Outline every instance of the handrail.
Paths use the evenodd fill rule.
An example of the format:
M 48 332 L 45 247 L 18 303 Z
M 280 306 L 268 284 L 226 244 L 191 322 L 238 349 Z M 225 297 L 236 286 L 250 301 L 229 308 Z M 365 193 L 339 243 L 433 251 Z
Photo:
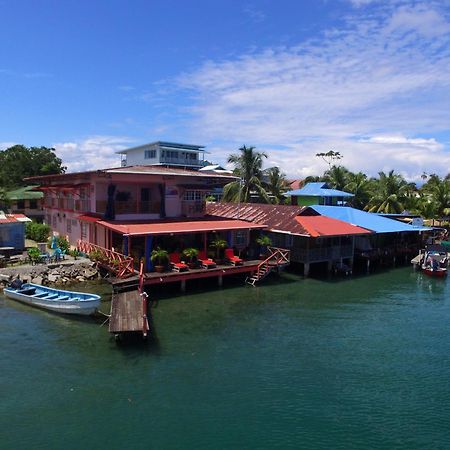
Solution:
M 100 252 L 101 257 L 102 259 L 98 262 L 116 274 L 117 278 L 125 278 L 135 274 L 133 257 L 125 255 L 114 250 L 110 250 L 95 244 L 80 240 L 77 241 L 77 249 L 82 252 L 88 254 L 94 251 Z
M 269 250 L 270 255 L 258 265 L 256 273 L 258 280 L 262 278 L 262 274 L 267 275 L 269 271 L 271 262 L 275 263 L 277 266 L 291 263 L 290 262 L 290 250 L 274 247 L 268 247 L 268 252 Z
M 149 327 L 147 315 L 147 302 L 148 294 L 144 291 L 143 287 L 144 283 L 144 262 L 141 258 L 140 262 L 139 279 L 139 285 L 138 290 L 142 300 L 142 309 L 143 325 L 142 332 L 144 337 L 146 337 L 149 330 Z

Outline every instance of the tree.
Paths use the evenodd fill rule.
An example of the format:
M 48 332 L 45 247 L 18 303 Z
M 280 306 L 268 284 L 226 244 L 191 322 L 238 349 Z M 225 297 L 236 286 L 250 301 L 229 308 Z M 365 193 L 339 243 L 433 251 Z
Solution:
M 423 194 L 429 198 L 435 205 L 436 211 L 436 215 L 440 217 L 446 216 L 450 214 L 450 181 L 447 177 L 442 179 L 436 174 L 431 174 L 427 182 L 422 186 L 422 190 Z
M 367 177 L 364 173 L 360 172 L 356 173 L 348 172 L 347 183 L 344 187 L 344 191 L 354 194 L 354 197 L 348 200 L 348 203 L 352 206 L 359 209 L 364 209 L 371 197 L 371 190 L 372 182 Z
M 67 168 L 62 166 L 62 160 L 55 155 L 53 148 L 41 147 L 26 147 L 22 145 L 16 145 L 0 152 L 0 187 L 10 188 L 28 184 L 23 179 L 29 177 L 64 173 Z
M 379 172 L 379 178 L 375 184 L 375 190 L 368 204 L 368 205 L 364 208 L 370 212 L 385 213 L 401 213 L 404 211 L 408 193 L 411 191 L 411 185 L 407 183 L 405 179 L 399 174 L 395 174 L 393 169 L 387 174 L 383 172 Z
M 269 197 L 262 183 L 262 169 L 263 159 L 268 157 L 264 152 L 257 152 L 254 147 L 246 147 L 245 145 L 239 149 L 240 153 L 230 155 L 227 162 L 235 165 L 234 173 L 239 179 L 224 186 L 223 195 L 223 200 L 233 202 L 249 202 L 252 194 L 256 194 L 260 200 L 266 203 L 270 203 Z
M 343 154 L 342 156 L 339 152 L 336 152 L 332 150 L 329 151 L 325 153 L 318 153 L 317 152 L 316 157 L 320 157 L 322 159 L 328 164 L 329 168 L 330 169 L 333 162 L 337 161 L 343 158 Z
M 267 176 L 266 187 L 267 192 L 272 195 L 272 199 L 273 203 L 278 204 L 283 200 L 283 195 L 289 188 L 289 183 L 286 178 L 285 174 L 280 171 L 279 167 L 273 167 L 268 169 L 264 172 Z
M 344 190 L 344 189 L 348 182 L 349 171 L 345 167 L 333 165 L 325 172 L 324 177 L 325 181 L 333 188 L 339 190 Z

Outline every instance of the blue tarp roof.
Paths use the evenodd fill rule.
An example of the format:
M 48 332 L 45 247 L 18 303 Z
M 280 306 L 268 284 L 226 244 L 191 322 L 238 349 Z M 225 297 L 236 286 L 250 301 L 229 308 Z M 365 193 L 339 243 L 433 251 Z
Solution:
M 370 213 L 350 207 L 314 205 L 309 207 L 311 208 L 320 214 L 325 216 L 351 223 L 351 224 L 362 227 L 375 232 L 380 233 L 422 231 L 431 231 L 433 228 L 425 227 L 418 227 L 406 224 L 397 220 L 387 218 L 374 213 Z
M 286 192 L 285 195 L 288 196 L 306 196 L 329 197 L 352 197 L 355 195 L 350 193 L 329 188 L 326 182 L 312 182 L 306 184 L 303 188 Z

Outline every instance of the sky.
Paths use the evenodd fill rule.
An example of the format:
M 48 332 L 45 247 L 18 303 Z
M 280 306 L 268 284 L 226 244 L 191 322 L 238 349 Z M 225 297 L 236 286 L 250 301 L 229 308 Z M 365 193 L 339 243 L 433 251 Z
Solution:
M 160 140 L 206 146 L 208 160 L 225 165 L 229 156 L 245 144 L 268 154 L 264 167 L 279 166 L 289 179 L 322 174 L 328 165 L 315 154 L 332 150 L 344 156 L 340 163 L 355 172 L 362 171 L 374 177 L 380 171 L 396 170 L 409 180 L 420 182 L 422 173 L 445 175 L 450 172 L 450 0 L 149 0 L 0 0 L 0 150 L 15 144 L 53 147 L 70 172 L 119 166 L 118 150 Z

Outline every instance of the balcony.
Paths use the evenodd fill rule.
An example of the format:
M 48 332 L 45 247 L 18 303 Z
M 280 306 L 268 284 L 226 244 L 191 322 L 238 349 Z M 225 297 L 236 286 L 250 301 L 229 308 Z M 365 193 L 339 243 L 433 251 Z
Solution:
M 135 214 L 160 214 L 160 202 L 140 201 L 117 201 L 117 199 L 114 203 L 115 213 L 116 215 Z M 96 201 L 96 212 L 102 214 L 106 212 L 107 201 Z
M 183 158 L 160 157 L 160 163 L 163 164 L 170 164 L 186 166 L 194 166 L 198 167 L 203 165 L 203 162 L 197 159 Z
M 82 200 L 76 200 L 72 198 L 60 198 L 58 199 L 54 198 L 46 199 L 44 205 L 46 208 L 50 208 L 64 210 L 80 212 L 90 212 L 90 200 L 86 199 Z
M 332 260 L 336 260 L 342 258 L 353 258 L 353 248 L 350 244 L 349 246 L 336 246 L 321 248 L 304 249 L 296 248 L 291 248 L 291 260 L 307 263 L 322 262 Z

